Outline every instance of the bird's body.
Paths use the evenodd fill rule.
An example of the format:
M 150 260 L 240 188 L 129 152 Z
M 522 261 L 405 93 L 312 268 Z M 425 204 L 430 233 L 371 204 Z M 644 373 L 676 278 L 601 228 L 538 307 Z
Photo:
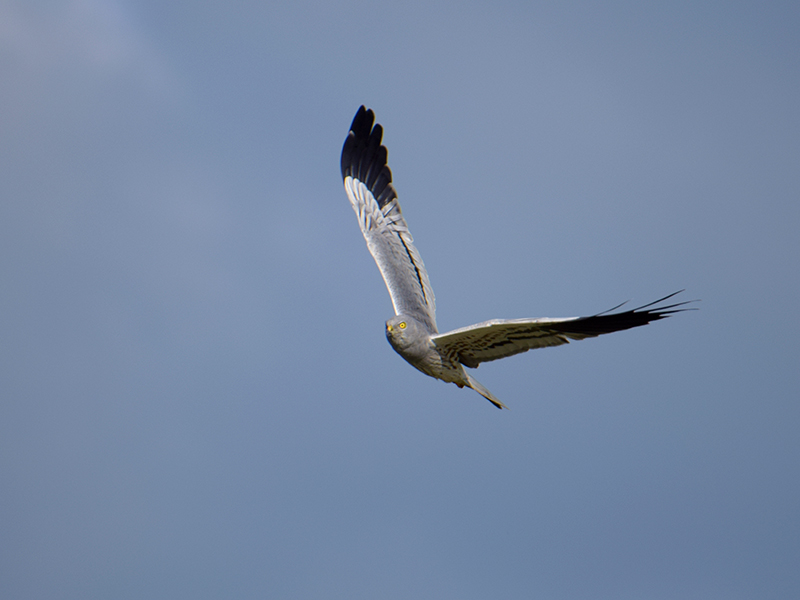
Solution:
M 638 308 L 616 313 L 608 311 L 590 317 L 493 320 L 440 334 L 436 324 L 434 295 L 423 263 L 400 209 L 387 160 L 388 151 L 381 145 L 382 127 L 374 122 L 374 113 L 362 106 L 356 114 L 342 150 L 341 167 L 345 190 L 357 217 L 368 247 L 380 270 L 392 300 L 395 315 L 386 322 L 386 336 L 393 348 L 415 368 L 434 378 L 472 388 L 500 409 L 505 406 L 463 368 L 476 368 L 480 363 L 502 358 L 532 349 L 558 345 L 585 338 L 644 325 L 685 309 L 677 308 L 686 302 L 654 307 L 675 294 Z
M 475 390 L 499 408 L 506 408 L 504 404 L 495 397 L 483 386 L 468 374 L 459 359 L 458 354 L 448 347 L 437 345 L 425 325 L 406 315 L 396 315 L 386 322 L 386 335 L 391 346 L 410 364 L 425 374 L 449 383 L 454 383 L 460 388 L 466 386 Z

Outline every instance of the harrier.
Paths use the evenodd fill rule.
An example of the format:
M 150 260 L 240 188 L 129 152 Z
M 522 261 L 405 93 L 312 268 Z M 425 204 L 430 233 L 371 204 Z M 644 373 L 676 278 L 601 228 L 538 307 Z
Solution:
M 467 372 L 464 367 L 477 368 L 480 363 L 499 359 L 537 348 L 562 345 L 568 342 L 645 325 L 684 310 L 685 302 L 657 306 L 678 293 L 671 294 L 659 300 L 631 310 L 614 312 L 618 307 L 589 317 L 492 320 L 443 333 L 438 332 L 435 317 L 435 300 L 427 272 L 400 209 L 387 160 L 388 151 L 382 144 L 382 126 L 374 123 L 374 112 L 361 106 L 354 118 L 342 150 L 341 169 L 345 189 L 369 249 L 380 270 L 391 297 L 395 315 L 386 322 L 386 335 L 391 346 L 410 364 L 429 376 L 475 390 L 498 408 L 506 408 L 497 398 Z

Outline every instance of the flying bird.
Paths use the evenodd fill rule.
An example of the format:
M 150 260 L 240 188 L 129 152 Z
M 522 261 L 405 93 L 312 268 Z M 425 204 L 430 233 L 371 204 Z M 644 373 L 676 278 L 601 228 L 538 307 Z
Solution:
M 370 252 L 379 268 L 391 298 L 395 314 L 386 323 L 386 336 L 393 349 L 413 366 L 430 377 L 473 389 L 499 409 L 507 407 L 467 372 L 464 367 L 477 368 L 481 363 L 507 357 L 533 349 L 561 345 L 569 342 L 641 326 L 687 309 L 681 308 L 686 302 L 657 306 L 680 292 L 631 310 L 615 312 L 622 305 L 589 317 L 491 320 L 443 333 L 438 332 L 435 316 L 435 299 L 425 267 L 402 214 L 387 162 L 387 149 L 382 144 L 383 131 L 373 112 L 362 105 L 356 113 L 342 149 L 341 170 L 345 189 Z

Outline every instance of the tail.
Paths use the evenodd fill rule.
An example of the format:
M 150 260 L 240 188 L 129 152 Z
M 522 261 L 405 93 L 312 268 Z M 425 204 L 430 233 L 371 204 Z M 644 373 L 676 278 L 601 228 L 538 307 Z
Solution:
M 467 385 L 472 389 L 481 395 L 493 404 L 499 409 L 507 409 L 507 407 L 499 400 L 491 394 L 492 393 L 476 380 L 469 375 L 470 374 L 465 372 L 467 379 Z

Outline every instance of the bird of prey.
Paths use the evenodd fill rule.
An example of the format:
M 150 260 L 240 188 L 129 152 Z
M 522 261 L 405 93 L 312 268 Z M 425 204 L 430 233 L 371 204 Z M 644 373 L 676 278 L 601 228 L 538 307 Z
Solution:
M 440 334 L 436 326 L 434 296 L 426 270 L 401 211 L 387 161 L 387 149 L 382 144 L 382 126 L 374 123 L 375 114 L 361 105 L 355 116 L 342 149 L 341 170 L 345 189 L 368 247 L 380 270 L 390 295 L 395 313 L 386 323 L 386 335 L 391 346 L 410 364 L 429 376 L 475 390 L 499 409 L 507 407 L 463 368 L 477 368 L 480 363 L 510 356 L 536 348 L 548 347 L 644 325 L 683 310 L 686 302 L 657 306 L 678 293 L 671 294 L 659 300 L 631 310 L 615 312 L 622 305 L 589 317 L 491 320 Z

